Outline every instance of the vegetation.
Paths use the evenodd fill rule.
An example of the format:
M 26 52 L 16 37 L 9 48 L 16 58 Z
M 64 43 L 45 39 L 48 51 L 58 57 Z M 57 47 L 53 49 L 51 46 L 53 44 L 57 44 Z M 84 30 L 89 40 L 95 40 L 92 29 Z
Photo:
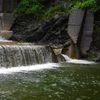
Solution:
M 24 14 L 33 14 L 38 17 L 50 17 L 55 15 L 56 14 L 62 14 L 67 12 L 67 10 L 64 6 L 62 2 L 62 1 L 66 2 L 68 1 L 60 0 L 20 0 L 19 6 L 18 6 L 14 12 L 19 15 Z M 90 9 L 95 12 L 95 11 L 100 10 L 100 6 L 98 5 L 100 5 L 100 1 L 98 0 L 71 0 L 69 7 L 69 12 L 75 9 Z M 54 4 L 55 2 L 56 1 L 59 3 Z
M 44 7 L 42 3 L 42 0 L 21 0 L 21 1 L 18 6 L 14 12 L 17 14 L 30 14 L 31 13 L 32 14 L 39 15 L 43 13 L 43 11 Z
M 60 14 L 58 15 L 65 13 L 63 12 L 67 12 L 67 10 L 62 6 L 64 5 L 60 4 L 49 8 L 45 13 L 45 17 L 51 17 L 56 14 Z
M 21 0 L 17 8 L 15 9 L 14 13 L 19 14 L 17 15 L 29 14 L 33 14 L 38 17 L 42 16 L 45 17 L 50 17 L 54 15 L 55 14 L 62 14 L 65 10 L 62 4 L 58 4 L 54 6 L 54 4 L 53 6 L 50 0 Z
M 95 12 L 99 10 L 100 10 L 100 1 L 98 0 L 71 0 L 70 6 L 69 7 L 70 11 L 74 10 L 75 9 L 89 9 Z

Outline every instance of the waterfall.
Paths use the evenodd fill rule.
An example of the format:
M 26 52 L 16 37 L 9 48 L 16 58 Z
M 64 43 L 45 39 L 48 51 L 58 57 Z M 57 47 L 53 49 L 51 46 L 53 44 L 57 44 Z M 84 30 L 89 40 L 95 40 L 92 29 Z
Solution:
M 32 44 L 25 43 L 9 42 L 3 42 L 5 43 L 1 43 L 0 46 L 0 67 L 4 67 L 8 68 L 9 67 L 24 66 L 38 64 L 53 62 L 57 61 L 56 60 L 56 57 L 54 53 L 51 48 L 52 47 L 44 46 L 35 46 Z
M 81 64 L 97 64 L 95 62 L 91 61 L 84 60 L 72 59 L 66 55 L 62 54 L 62 55 L 65 59 L 67 63 L 68 63 Z
M 31 43 L 23 43 L 8 41 L 1 41 L 0 44 L 0 67 L 5 67 L 5 68 L 21 66 L 28 66 L 38 64 L 42 64 L 55 62 L 59 61 L 57 62 L 66 61 L 68 63 L 74 63 L 87 64 L 91 64 L 95 62 L 91 62 L 83 60 L 72 59 L 65 55 L 60 56 L 58 55 L 59 56 L 55 55 L 55 54 L 52 49 L 52 48 L 48 46 L 36 45 L 35 45 Z

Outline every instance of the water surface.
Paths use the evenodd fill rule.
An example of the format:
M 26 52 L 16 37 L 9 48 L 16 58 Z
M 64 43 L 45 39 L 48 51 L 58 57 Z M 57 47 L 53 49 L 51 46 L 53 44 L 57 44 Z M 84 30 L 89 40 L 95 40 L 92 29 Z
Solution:
M 61 66 L 50 69 L 46 69 L 30 71 L 26 72 L 28 71 L 19 72 L 10 74 L 0 74 L 0 100 L 100 100 L 100 65 L 96 64 L 91 65 L 81 64 L 68 64 L 64 63 L 59 65 Z

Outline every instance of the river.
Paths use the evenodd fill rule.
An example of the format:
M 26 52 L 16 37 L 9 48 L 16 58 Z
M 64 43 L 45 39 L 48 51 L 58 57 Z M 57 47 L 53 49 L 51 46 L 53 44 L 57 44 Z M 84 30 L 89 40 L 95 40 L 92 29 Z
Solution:
M 62 63 L 58 64 L 46 64 L 38 65 L 23 67 L 20 68 L 20 70 L 18 66 L 16 69 L 7 68 L 9 69 L 0 69 L 1 70 L 0 77 L 0 100 L 100 100 L 100 65 L 98 64 L 79 64 L 65 63 Z

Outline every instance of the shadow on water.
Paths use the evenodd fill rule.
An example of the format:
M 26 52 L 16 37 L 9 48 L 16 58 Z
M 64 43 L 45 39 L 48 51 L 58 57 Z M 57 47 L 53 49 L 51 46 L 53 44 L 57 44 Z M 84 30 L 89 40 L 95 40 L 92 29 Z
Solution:
M 52 69 L 48 69 L 31 71 L 27 72 L 27 71 L 15 73 L 13 74 L 0 74 L 0 100 L 100 100 L 100 68 L 98 64 L 89 65 L 79 64 L 81 65 L 75 64 L 69 64 L 63 63 L 59 65 L 61 66 L 60 67 L 56 67 Z

